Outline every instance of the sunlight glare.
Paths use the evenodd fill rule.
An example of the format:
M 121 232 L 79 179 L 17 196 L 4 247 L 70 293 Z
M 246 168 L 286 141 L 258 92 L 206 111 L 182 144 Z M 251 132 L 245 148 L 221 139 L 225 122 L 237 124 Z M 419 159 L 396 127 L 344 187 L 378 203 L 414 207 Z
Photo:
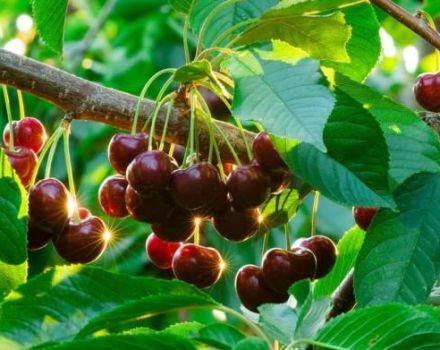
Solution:
M 32 29 L 33 25 L 33 18 L 26 14 L 23 14 L 17 17 L 16 24 L 18 31 L 25 33 L 30 31 Z

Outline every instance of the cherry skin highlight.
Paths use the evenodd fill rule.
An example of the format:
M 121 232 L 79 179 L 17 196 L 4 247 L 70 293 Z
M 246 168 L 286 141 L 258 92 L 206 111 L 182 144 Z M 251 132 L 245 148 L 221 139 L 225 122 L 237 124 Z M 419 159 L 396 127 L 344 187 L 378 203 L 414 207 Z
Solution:
M 107 178 L 101 185 L 99 191 L 99 200 L 101 207 L 106 214 L 112 217 L 122 218 L 127 216 L 128 214 L 125 202 L 125 196 L 126 190 L 128 183 L 124 177 L 119 175 Z
M 172 266 L 172 261 L 176 251 L 183 244 L 179 242 L 177 243 L 172 243 L 162 240 L 153 233 L 151 233 L 147 239 L 146 244 L 146 251 L 149 258 L 152 263 L 157 267 L 161 269 L 170 269 Z
M 418 77 L 414 87 L 414 92 L 417 102 L 423 107 L 427 110 L 433 112 L 440 112 L 440 72 L 435 74 L 424 74 Z
M 37 154 L 42 148 L 47 138 L 47 134 L 43 125 L 38 119 L 31 117 L 26 117 L 21 120 L 13 122 L 14 142 L 14 147 L 25 147 L 30 149 Z M 4 142 L 7 147 L 9 147 L 10 137 L 10 129 L 8 123 L 4 130 L 3 137 Z
M 120 133 L 114 135 L 111 140 L 108 147 L 108 156 L 110 163 L 115 170 L 122 175 L 125 175 L 128 165 L 132 162 L 135 157 L 144 152 L 148 149 L 149 136 L 145 133 L 138 133 L 134 135 Z
M 368 208 L 354 207 L 353 210 L 353 215 L 356 223 L 359 227 L 365 231 L 367 231 L 371 223 L 371 222 L 378 211 L 378 209 L 376 208 Z
M 206 288 L 211 286 L 217 282 L 220 278 L 224 267 L 224 264 L 221 256 L 217 250 L 213 248 L 204 247 L 192 244 L 185 244 L 178 249 L 175 253 L 172 263 L 173 272 L 178 279 L 194 285 L 200 288 Z
M 15 171 L 17 175 L 20 179 L 24 187 L 27 187 L 30 183 L 35 168 L 37 163 L 37 157 L 35 153 L 31 149 L 23 147 L 17 147 L 13 150 L 6 149 L 5 152 L 8 158 L 9 162 L 11 166 Z

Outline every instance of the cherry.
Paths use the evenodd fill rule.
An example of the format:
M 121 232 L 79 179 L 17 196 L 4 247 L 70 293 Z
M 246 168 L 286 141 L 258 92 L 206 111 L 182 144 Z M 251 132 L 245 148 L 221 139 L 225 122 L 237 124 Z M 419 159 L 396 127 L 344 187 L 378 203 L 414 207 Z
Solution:
M 337 249 L 333 241 L 328 238 L 324 236 L 313 236 L 306 239 L 301 239 L 294 243 L 294 247 L 298 246 L 304 248 L 311 250 L 314 254 L 316 258 L 317 263 L 317 267 L 316 271 L 315 278 L 322 278 L 330 272 L 334 265 L 336 261 L 337 253 Z
M 229 240 L 236 241 L 243 241 L 256 234 L 259 228 L 259 219 L 260 215 L 258 209 L 253 208 L 247 209 L 237 209 L 233 204 L 229 204 L 226 210 L 221 213 L 216 215 L 213 220 L 214 226 L 221 236 Z
M 35 224 L 35 222 L 30 218 L 28 225 L 28 251 L 37 251 L 42 249 L 47 246 L 49 242 L 52 238 L 54 233 L 49 230 L 47 230 Z
M 129 214 L 136 220 L 149 223 L 161 222 L 167 220 L 174 208 L 173 204 L 166 192 L 152 192 L 149 194 L 144 196 L 135 191 L 131 186 L 128 186 L 125 195 L 124 203 Z
M 125 175 L 128 165 L 132 162 L 135 157 L 144 152 L 148 149 L 149 136 L 145 133 L 138 133 L 134 135 L 120 133 L 114 135 L 110 141 L 108 148 L 108 157 L 111 164 L 114 169 L 120 174 Z
M 8 157 L 9 162 L 11 166 L 15 171 L 17 175 L 20 179 L 24 187 L 28 186 L 32 178 L 33 172 L 36 166 L 37 162 L 37 157 L 35 153 L 31 149 L 24 147 L 17 147 L 13 150 L 6 149 L 5 152 Z
M 161 269 L 170 269 L 172 265 L 172 261 L 175 253 L 178 248 L 183 244 L 181 243 L 170 243 L 162 240 L 153 233 L 151 233 L 147 239 L 146 244 L 146 251 L 149 258 L 152 263 L 156 266 Z
M 289 186 L 291 182 L 291 173 L 286 169 L 277 169 L 270 172 L 269 175 L 271 187 L 271 190 L 272 194 L 279 194 L 289 187 Z
M 205 101 L 208 106 L 213 117 L 217 119 L 226 119 L 223 117 L 225 117 L 231 114 L 227 106 L 215 93 L 208 89 L 202 87 L 201 91 L 203 98 L 204 96 Z
M 174 150 L 172 156 L 176 161 L 179 165 L 183 163 L 185 151 L 185 149 L 184 147 L 180 145 L 174 144 Z M 169 154 L 170 149 L 171 145 L 165 142 L 163 151 L 168 154 Z
M 264 280 L 262 270 L 258 267 L 254 265 L 245 265 L 237 273 L 235 281 L 235 288 L 242 304 L 249 310 L 254 312 L 258 312 L 258 307 L 267 303 L 283 303 L 287 301 L 290 296 L 286 293 L 279 293 L 271 289 Z
M 91 212 L 86 208 L 82 207 L 78 209 L 79 216 L 81 220 L 83 220 L 91 216 Z
M 63 183 L 56 179 L 52 178 L 41 180 L 33 186 L 29 194 L 29 214 L 30 220 L 34 222 L 38 227 L 55 234 L 59 233 L 63 228 L 68 220 L 68 205 L 69 193 Z
M 71 219 L 62 232 L 54 238 L 54 243 L 56 250 L 60 256 L 70 263 L 80 263 L 84 264 L 92 262 L 98 259 L 102 254 L 106 248 L 108 239 L 106 226 L 102 220 L 95 216 L 91 216 L 78 223 Z
M 366 232 L 370 225 L 372 220 L 376 214 L 378 210 L 377 208 L 368 208 L 354 207 L 353 209 L 353 213 L 355 221 L 358 226 Z
M 14 146 L 18 146 L 25 147 L 30 149 L 36 153 L 39 153 L 43 146 L 47 138 L 46 132 L 44 127 L 42 123 L 37 119 L 32 117 L 26 117 L 21 120 L 12 123 L 13 127 L 14 137 Z M 8 123 L 4 130 L 3 137 L 4 142 L 6 146 L 9 146 L 10 138 L 10 129 Z
M 161 191 L 168 188 L 171 178 L 172 172 L 177 169 L 178 166 L 174 159 L 169 156 L 163 151 L 154 150 L 152 151 L 144 152 L 139 155 L 132 161 L 127 169 L 127 179 L 129 184 L 138 192 L 142 194 L 147 194 L 152 191 Z
M 126 217 L 128 214 L 125 203 L 125 194 L 128 183 L 126 179 L 123 176 L 117 175 L 108 178 L 103 182 L 99 190 L 99 200 L 101 207 L 106 214 L 112 217 L 116 217 L 121 218 Z
M 234 170 L 229 176 L 227 183 L 227 188 L 235 206 L 242 208 L 254 208 L 259 206 L 265 202 L 269 198 L 271 191 L 270 179 L 259 165 L 255 163 L 242 166 Z
M 414 87 L 414 91 L 416 99 L 421 106 L 428 110 L 432 112 L 440 112 L 440 72 L 435 74 L 424 74 L 418 77 Z
M 168 217 L 165 221 L 152 224 L 152 229 L 159 238 L 166 241 L 171 242 L 183 242 L 189 239 L 193 234 L 196 228 L 195 218 L 189 213 L 179 208 L 179 209 L 176 208 Z
M 210 212 L 217 210 L 226 204 L 226 190 L 225 185 L 221 180 L 219 172 L 215 166 L 207 162 L 201 162 L 183 170 L 176 170 L 173 174 L 171 180 L 171 193 L 176 203 L 183 208 L 188 210 L 201 212 L 205 211 Z
M 261 131 L 255 138 L 252 145 L 254 157 L 261 166 L 267 170 L 271 171 L 275 169 L 283 168 L 287 168 L 285 162 L 283 161 L 273 145 L 271 140 L 267 133 Z
M 280 293 L 287 293 L 290 286 L 296 282 L 308 278 L 313 279 L 316 271 L 316 259 L 313 253 L 309 250 L 304 248 L 298 247 L 299 248 L 294 248 L 290 251 L 275 248 L 267 251 L 263 258 L 262 265 L 262 271 L 265 281 L 270 288 Z
M 188 283 L 190 283 L 200 288 L 205 288 L 209 287 L 218 281 L 224 268 L 224 264 L 221 255 L 216 249 L 212 248 L 204 247 L 193 244 L 184 244 L 175 253 L 172 263 L 173 272 L 177 278 Z

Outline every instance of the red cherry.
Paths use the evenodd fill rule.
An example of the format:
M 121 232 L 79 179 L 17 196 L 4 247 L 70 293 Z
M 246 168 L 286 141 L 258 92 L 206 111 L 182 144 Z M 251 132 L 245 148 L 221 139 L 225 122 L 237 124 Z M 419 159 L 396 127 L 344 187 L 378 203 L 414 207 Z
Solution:
M 258 307 L 267 303 L 283 303 L 287 301 L 290 296 L 286 293 L 281 293 L 276 292 L 269 287 L 264 280 L 262 271 L 259 267 L 252 265 L 246 265 L 241 268 L 236 275 L 235 286 L 238 296 L 242 304 L 249 310 L 254 312 L 258 312 Z
M 170 269 L 172 265 L 172 260 L 176 251 L 182 244 L 181 242 L 175 243 L 170 243 L 162 240 L 153 233 L 151 233 L 147 239 L 146 244 L 146 251 L 149 258 L 152 263 L 157 267 L 161 269 Z
M 28 251 L 37 251 L 42 249 L 47 246 L 49 242 L 52 238 L 54 234 L 49 230 L 45 230 L 39 226 L 35 224 L 31 218 L 28 224 Z
M 125 197 L 126 190 L 128 183 L 123 176 L 118 175 L 116 176 L 112 176 L 106 179 L 101 185 L 99 192 L 99 200 L 101 207 L 106 214 L 112 217 L 122 218 L 127 216 L 128 212 L 126 208 Z
M 14 146 L 20 147 L 19 146 L 28 148 L 32 150 L 36 153 L 39 153 L 43 146 L 47 138 L 46 132 L 44 127 L 42 123 L 37 119 L 32 117 L 26 117 L 21 120 L 13 122 L 14 138 Z M 4 142 L 7 147 L 9 146 L 10 138 L 10 132 L 9 125 L 8 123 L 4 130 L 3 137 Z
M 221 256 L 217 250 L 213 248 L 204 247 L 191 244 L 184 244 L 175 253 L 172 263 L 173 272 L 178 279 L 193 284 L 199 288 L 206 288 L 211 286 L 217 282 L 221 276 L 222 272 L 224 268 L 224 264 Z
M 152 229 L 158 237 L 165 241 L 172 242 L 183 242 L 189 239 L 193 235 L 196 228 L 195 220 L 191 214 L 181 209 L 175 209 L 168 217 L 165 221 L 151 224 Z
M 264 168 L 269 171 L 281 168 L 287 168 L 286 164 L 281 158 L 279 154 L 276 150 L 268 134 L 264 132 L 260 132 L 255 138 L 252 145 L 254 156 L 258 163 Z
M 179 165 L 183 163 L 184 159 L 185 149 L 184 147 L 180 145 L 174 144 L 174 150 L 172 156 L 176 161 Z M 163 151 L 168 154 L 169 154 L 170 149 L 171 145 L 165 142 Z
M 127 169 L 127 180 L 131 187 L 141 194 L 148 194 L 152 191 L 163 191 L 168 188 L 171 178 L 172 172 L 178 168 L 176 161 L 163 151 L 154 150 L 154 151 L 145 152 L 139 155 L 132 161 Z
M 23 147 L 17 147 L 13 150 L 6 149 L 5 153 L 8 157 L 9 162 L 11 166 L 15 171 L 17 175 L 20 179 L 24 187 L 28 186 L 32 178 L 33 173 L 37 163 L 37 157 L 35 153 L 31 149 Z
M 86 208 L 82 207 L 78 209 L 79 216 L 81 220 L 85 220 L 87 218 L 91 216 L 91 212 Z
M 358 226 L 365 231 L 367 231 L 372 221 L 378 210 L 377 208 L 366 208 L 354 207 L 353 209 L 353 213 L 355 221 Z
M 59 255 L 67 261 L 71 263 L 80 263 L 84 264 L 92 262 L 98 259 L 104 251 L 107 245 L 107 231 L 104 222 L 99 218 L 95 216 L 91 216 L 86 219 L 78 223 L 76 223 L 73 219 L 66 225 L 64 229 L 54 240 L 55 247 Z
M 148 149 L 149 136 L 144 133 L 139 133 L 135 135 L 125 134 L 120 133 L 113 136 L 109 144 L 108 149 L 108 157 L 111 164 L 114 169 L 120 174 L 125 175 L 128 165 L 132 162 L 135 157 L 144 152 Z
M 297 247 L 299 248 L 294 248 L 290 251 L 275 248 L 267 251 L 263 258 L 262 265 L 262 271 L 266 284 L 272 289 L 280 293 L 287 293 L 290 286 L 296 282 L 308 278 L 313 279 L 316 272 L 316 259 L 313 253 L 308 249 Z
M 416 99 L 420 105 L 429 111 L 434 112 L 440 112 L 440 72 L 435 74 L 424 74 L 418 77 L 414 87 L 414 91 Z

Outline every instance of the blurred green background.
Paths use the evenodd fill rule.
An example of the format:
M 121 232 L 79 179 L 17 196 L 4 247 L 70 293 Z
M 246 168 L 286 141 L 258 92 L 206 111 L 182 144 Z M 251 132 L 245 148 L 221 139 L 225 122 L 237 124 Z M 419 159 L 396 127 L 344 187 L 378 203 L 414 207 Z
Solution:
M 33 25 L 29 0 L 2 0 L 0 8 L 0 47 L 34 58 L 110 87 L 138 95 L 147 79 L 155 72 L 166 67 L 176 67 L 183 64 L 182 31 L 182 18 L 171 10 L 164 0 L 70 0 L 66 25 L 64 56 L 59 58 L 40 41 Z M 128 219 L 118 220 L 105 217 L 97 202 L 97 192 L 101 183 L 112 171 L 107 160 L 106 145 L 116 130 L 100 124 L 87 122 L 74 122 L 72 136 L 72 154 L 80 204 L 87 207 L 95 214 L 103 217 L 116 236 L 112 246 L 96 264 L 110 270 L 124 272 L 134 275 L 149 275 L 170 278 L 170 273 L 159 271 L 149 263 L 144 248 L 145 240 L 151 229 L 147 226 Z M 418 73 L 437 70 L 435 55 L 430 48 L 407 29 L 382 13 L 377 14 L 382 23 L 381 35 L 383 50 L 380 62 L 366 83 L 412 108 L 416 108 L 412 92 L 413 83 Z M 229 265 L 225 278 L 210 290 L 217 300 L 236 309 L 239 305 L 233 288 L 233 280 L 237 269 L 245 264 L 260 263 L 262 243 L 261 236 L 241 244 L 225 242 L 208 225 L 205 229 L 204 242 L 216 246 L 222 253 Z M 351 209 L 339 206 L 323 197 L 320 203 L 318 217 L 318 232 L 330 236 L 336 240 L 353 225 Z M 63 113 L 46 102 L 25 94 L 26 113 L 42 120 L 50 131 L 54 131 Z M 55 264 L 63 263 L 57 256 L 51 246 L 42 251 L 30 254 L 30 276 L 34 275 Z M 291 225 L 292 235 L 299 237 L 309 234 L 312 198 L 307 198 Z M 112 5 L 108 16 L 90 46 L 83 50 L 84 38 L 100 16 L 104 7 Z M 66 176 L 62 147 L 59 147 L 52 174 L 64 181 Z M 284 246 L 284 238 L 282 229 L 274 229 L 271 235 L 270 246 Z M 420 1 L 406 0 L 399 2 L 412 12 L 420 7 Z M 17 95 L 13 89 L 9 89 L 14 117 L 18 117 Z M 3 129 L 6 119 L 4 101 L 0 97 L 0 128 Z M 160 80 L 150 91 L 150 97 L 155 95 L 160 87 Z M 200 317 L 213 317 L 200 312 Z

